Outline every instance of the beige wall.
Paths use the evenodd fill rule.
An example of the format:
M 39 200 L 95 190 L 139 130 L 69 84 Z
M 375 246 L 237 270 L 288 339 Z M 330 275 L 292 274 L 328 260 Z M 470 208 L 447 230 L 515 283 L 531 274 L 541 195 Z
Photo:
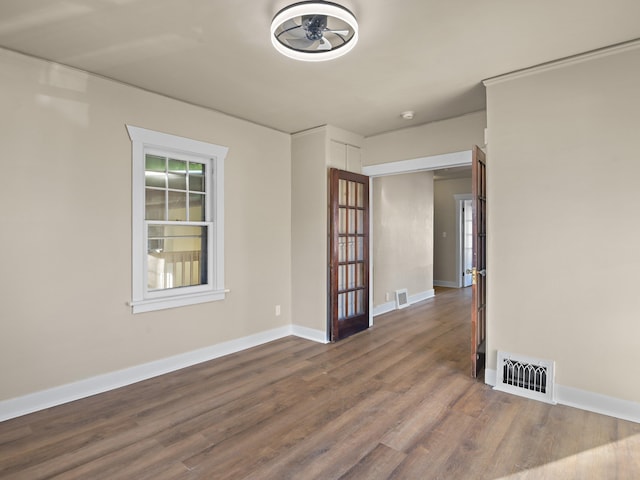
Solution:
M 640 129 L 640 49 L 636 48 L 611 55 L 598 57 L 488 84 L 488 321 L 488 364 L 495 369 L 497 349 L 555 360 L 558 384 L 640 403 L 640 383 L 635 381 L 640 360 L 640 317 L 637 304 L 640 225 L 640 162 L 638 141 Z
M 327 326 L 327 179 L 326 152 L 327 141 L 325 129 L 315 129 L 311 131 L 295 134 L 292 139 L 292 264 L 293 324 L 326 332 Z
M 312 334 L 314 339 L 319 340 L 323 333 L 327 339 L 328 322 L 327 315 L 327 296 L 328 234 L 328 184 L 329 168 L 345 169 L 357 173 L 361 173 L 360 154 L 360 146 L 363 140 L 361 136 L 333 126 L 327 125 L 294 134 L 292 138 L 292 168 L 291 187 L 292 209 L 292 319 L 294 325 L 315 330 Z
M 469 150 L 475 145 L 484 146 L 484 129 L 486 125 L 486 112 L 482 111 L 467 115 L 365 138 L 364 142 L 363 165 L 367 166 L 398 161 Z
M 279 132 L 50 63 L 0 50 L 0 144 L 2 148 L 3 185 L 0 194 L 4 214 L 0 248 L 2 255 L 0 318 L 0 400 L 11 398 L 291 324 L 291 189 L 290 136 Z M 224 301 L 135 315 L 126 304 L 131 298 L 131 144 L 125 123 L 226 146 L 230 148 L 225 165 L 225 253 L 226 287 L 232 290 Z M 274 305 L 282 306 L 282 315 L 276 318 Z
M 448 286 L 458 285 L 459 275 L 457 269 L 458 253 L 457 223 L 457 203 L 454 196 L 458 194 L 471 194 L 471 178 L 459 178 L 458 179 L 436 180 L 434 184 L 434 282 L 439 283 L 444 283 Z M 442 237 L 445 232 L 447 237 Z
M 373 305 L 378 306 L 387 302 L 385 294 L 389 294 L 389 300 L 393 301 L 395 290 L 407 288 L 410 296 L 423 293 L 433 289 L 433 172 L 420 172 L 410 174 L 381 177 L 373 179 L 372 205 L 373 209 L 373 272 L 374 282 Z

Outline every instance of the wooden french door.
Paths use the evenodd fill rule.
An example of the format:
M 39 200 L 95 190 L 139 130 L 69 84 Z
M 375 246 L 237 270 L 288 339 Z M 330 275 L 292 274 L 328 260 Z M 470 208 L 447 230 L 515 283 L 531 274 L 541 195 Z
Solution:
M 473 228 L 473 255 L 472 288 L 471 335 L 471 348 L 472 376 L 476 378 L 485 365 L 486 339 L 486 216 L 487 209 L 486 196 L 486 158 L 484 153 L 478 146 L 473 147 L 472 164 Z
M 330 234 L 329 257 L 330 335 L 331 341 L 336 341 L 361 331 L 369 327 L 369 177 L 363 175 L 331 168 L 330 173 Z

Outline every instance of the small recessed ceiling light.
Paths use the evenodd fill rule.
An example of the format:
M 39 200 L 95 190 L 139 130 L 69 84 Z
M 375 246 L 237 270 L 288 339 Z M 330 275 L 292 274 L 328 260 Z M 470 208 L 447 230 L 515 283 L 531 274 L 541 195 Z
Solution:
M 401 117 L 406 120 L 412 120 L 414 117 L 414 112 L 412 111 L 406 111 L 402 113 L 401 112 Z
M 271 41 L 275 48 L 281 53 L 293 59 L 305 61 L 322 61 L 337 58 L 347 53 L 356 45 L 358 38 L 358 24 L 353 14 L 347 9 L 335 3 L 326 1 L 303 1 L 291 5 L 278 12 L 272 20 L 271 29 Z

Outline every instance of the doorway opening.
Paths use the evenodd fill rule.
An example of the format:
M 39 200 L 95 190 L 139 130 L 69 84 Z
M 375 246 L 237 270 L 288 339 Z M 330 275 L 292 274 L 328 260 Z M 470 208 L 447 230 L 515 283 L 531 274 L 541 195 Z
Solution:
M 454 195 L 456 203 L 456 223 L 457 255 L 456 259 L 457 287 L 462 288 L 471 286 L 472 282 L 473 252 L 472 195 L 470 194 L 458 194 Z
M 472 376 L 476 377 L 484 366 L 484 353 L 486 325 L 485 314 L 485 277 L 486 268 L 485 264 L 486 232 L 485 228 L 486 214 L 485 154 L 477 145 L 472 151 L 459 152 L 437 156 L 364 167 L 363 174 L 369 176 L 370 186 L 374 177 L 460 167 L 472 166 L 472 182 L 471 194 L 457 200 L 456 240 L 459 246 L 455 261 L 457 268 L 456 276 L 458 289 L 470 283 L 472 287 L 471 324 L 471 358 Z M 370 297 L 369 320 L 372 326 L 375 307 L 372 303 L 375 296 L 374 283 L 376 274 L 369 276 L 371 296 Z M 375 202 L 370 197 L 370 212 L 373 219 L 373 212 L 376 207 Z M 370 268 L 372 271 L 373 254 L 370 259 Z M 369 240 L 374 241 L 372 233 Z M 464 277 L 470 277 L 470 281 Z
M 362 173 L 370 177 L 370 187 L 369 191 L 371 196 L 373 190 L 373 179 L 379 177 L 409 173 L 413 173 L 446 169 L 453 171 L 460 169 L 470 169 L 472 162 L 472 150 L 464 151 L 413 159 L 368 166 L 363 167 Z M 370 325 L 374 324 L 374 315 L 380 314 L 390 310 L 376 308 L 373 303 L 374 293 L 374 275 L 370 275 L 369 279 L 370 283 L 369 291 L 373 293 L 369 297 L 370 303 L 369 307 Z M 374 218 L 375 202 L 370 197 L 370 218 Z M 373 255 L 370 256 L 370 271 L 373 271 Z M 372 231 L 370 237 L 370 242 L 374 242 Z

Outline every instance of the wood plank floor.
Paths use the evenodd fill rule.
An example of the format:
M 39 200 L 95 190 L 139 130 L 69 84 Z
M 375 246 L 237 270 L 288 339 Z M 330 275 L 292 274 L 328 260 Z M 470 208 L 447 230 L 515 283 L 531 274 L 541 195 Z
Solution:
M 640 479 L 640 425 L 567 407 L 549 405 L 498 392 L 469 377 L 469 290 L 439 289 L 436 297 L 406 309 L 377 317 L 374 328 L 335 344 L 323 345 L 291 337 L 110 392 L 0 423 L 0 478 L 5 479 L 288 479 L 608 479 Z

